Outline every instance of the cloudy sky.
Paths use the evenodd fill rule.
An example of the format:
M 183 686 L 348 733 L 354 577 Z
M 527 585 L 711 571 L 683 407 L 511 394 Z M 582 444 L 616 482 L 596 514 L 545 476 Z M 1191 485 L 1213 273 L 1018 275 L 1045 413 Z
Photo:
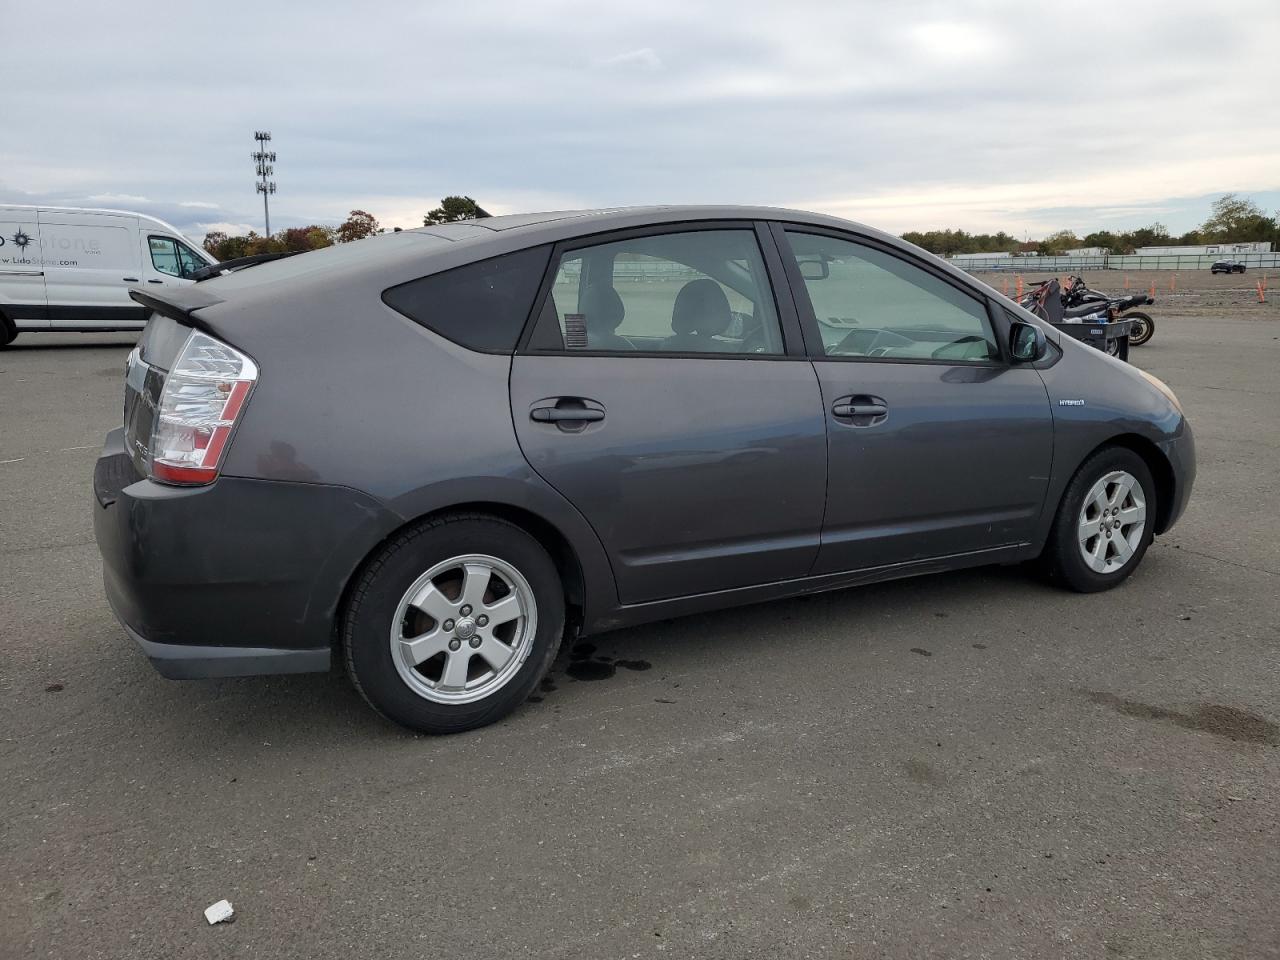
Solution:
M 825 211 L 893 230 L 954 226 L 1040 235 L 1054 229 L 1124 228 L 1160 221 L 1178 233 L 1203 221 L 1213 196 L 1238 190 L 1272 210 L 1280 206 L 1280 4 L 1276 0 L 1046 3 L 944 2 L 554 2 L 330 3 L 93 3 L 0 0 L 0 201 L 125 207 L 159 215 L 199 239 L 207 229 L 262 230 L 262 206 L 253 189 L 252 132 L 268 128 L 278 155 L 272 227 L 340 221 L 352 207 L 370 210 L 386 225 L 415 226 L 443 194 L 468 193 L 493 212 L 669 202 L 762 203 Z

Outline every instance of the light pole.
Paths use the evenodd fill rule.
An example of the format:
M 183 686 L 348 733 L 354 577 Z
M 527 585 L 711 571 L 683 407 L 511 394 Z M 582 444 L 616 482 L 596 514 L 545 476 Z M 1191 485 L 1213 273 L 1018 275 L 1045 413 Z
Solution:
M 265 149 L 267 143 L 271 142 L 272 137 L 270 131 L 255 131 L 254 138 L 258 145 L 258 149 L 250 155 L 255 162 L 256 172 L 259 179 L 256 184 L 256 192 L 263 194 L 265 231 L 266 238 L 271 237 L 269 214 L 268 195 L 276 193 L 276 183 L 268 178 L 273 174 L 274 169 L 273 165 L 276 159 L 276 153 Z

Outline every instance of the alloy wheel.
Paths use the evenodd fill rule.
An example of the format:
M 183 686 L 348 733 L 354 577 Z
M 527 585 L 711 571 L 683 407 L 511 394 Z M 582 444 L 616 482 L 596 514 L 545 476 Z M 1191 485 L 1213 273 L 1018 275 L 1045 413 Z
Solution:
M 1109 574 L 1123 569 L 1132 559 L 1141 544 L 1146 522 L 1146 505 L 1144 491 L 1136 478 L 1125 470 L 1108 472 L 1094 484 L 1086 495 L 1078 520 L 1077 535 L 1080 552 L 1087 566 L 1096 573 Z
M 515 676 L 531 650 L 537 627 L 537 611 L 532 588 L 516 568 L 496 557 L 477 554 L 454 557 L 438 563 L 421 575 L 404 593 L 393 619 L 390 637 L 392 659 L 401 678 L 418 695 L 433 702 L 451 704 L 470 703 L 495 693 Z

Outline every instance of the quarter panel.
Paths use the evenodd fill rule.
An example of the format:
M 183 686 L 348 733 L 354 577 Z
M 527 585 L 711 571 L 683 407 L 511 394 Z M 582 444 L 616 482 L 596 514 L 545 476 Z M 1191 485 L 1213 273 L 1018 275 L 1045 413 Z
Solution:
M 616 604 L 616 593 L 607 561 L 590 527 L 570 505 L 532 471 L 520 452 L 512 426 L 507 386 L 511 357 L 471 352 L 425 329 L 383 305 L 374 291 L 326 289 L 320 284 L 317 294 L 252 300 L 241 306 L 226 301 L 200 311 L 200 319 L 233 331 L 226 337 L 256 360 L 261 373 L 227 453 L 224 475 L 345 486 L 372 496 L 397 518 L 397 525 L 451 506 L 487 501 L 530 510 L 558 529 L 576 551 L 583 570 L 586 606 L 591 610 Z

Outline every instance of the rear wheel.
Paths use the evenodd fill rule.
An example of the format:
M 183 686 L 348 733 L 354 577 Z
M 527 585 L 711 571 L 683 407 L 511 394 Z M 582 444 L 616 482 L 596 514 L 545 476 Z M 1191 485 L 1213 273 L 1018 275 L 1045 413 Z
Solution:
M 1133 321 L 1129 338 L 1130 346 L 1141 346 L 1148 342 L 1154 334 L 1155 322 L 1149 315 L 1139 312 L 1132 312 L 1124 315 L 1123 319 Z
M 1140 456 L 1124 447 L 1109 447 L 1094 454 L 1078 470 L 1065 491 L 1042 559 L 1050 578 L 1078 592 L 1096 592 L 1117 586 L 1135 570 L 1153 538 L 1156 512 L 1155 487 L 1149 469 Z
M 564 632 L 564 605 L 561 584 L 553 560 L 535 539 L 514 524 L 484 515 L 454 515 L 431 520 L 391 541 L 370 563 L 355 586 L 342 626 L 346 665 L 356 687 L 377 711 L 408 728 L 427 733 L 453 733 L 493 723 L 524 701 L 551 663 Z
M 16 338 L 17 333 L 15 325 L 10 321 L 4 313 L 0 310 L 0 347 L 6 346 Z

